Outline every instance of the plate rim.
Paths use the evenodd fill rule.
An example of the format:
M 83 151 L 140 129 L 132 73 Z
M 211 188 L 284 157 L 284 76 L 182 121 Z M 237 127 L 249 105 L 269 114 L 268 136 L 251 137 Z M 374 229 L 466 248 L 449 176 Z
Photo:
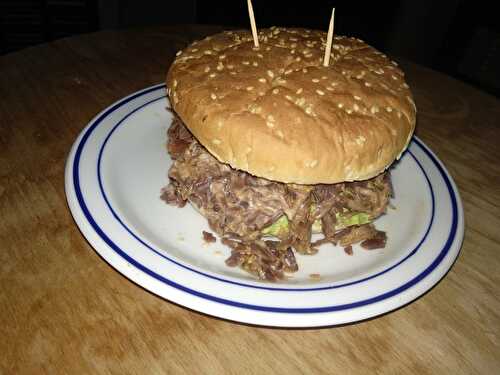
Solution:
M 87 222 L 101 239 L 126 261 L 149 276 L 164 283 L 169 286 L 198 297 L 229 306 L 273 313 L 313 314 L 353 309 L 383 301 L 395 296 L 412 287 L 418 285 L 427 276 L 435 271 L 454 246 L 454 255 L 447 265 L 437 281 L 425 286 L 417 295 L 405 302 L 410 302 L 433 287 L 446 273 L 450 269 L 460 252 L 461 244 L 463 240 L 463 210 L 458 190 L 452 178 L 437 157 L 418 137 L 414 136 L 413 140 L 434 164 L 445 184 L 450 197 L 452 213 L 452 221 L 450 232 L 444 245 L 433 262 L 415 277 L 397 288 L 368 299 L 342 305 L 311 308 L 284 308 L 247 304 L 201 293 L 159 275 L 131 257 L 117 246 L 113 246 L 113 242 L 99 227 L 95 222 L 84 201 L 82 195 L 78 196 L 79 183 L 78 164 L 80 157 L 77 150 L 82 150 L 83 146 L 93 130 L 113 112 L 133 100 L 149 93 L 166 88 L 164 84 L 159 84 L 141 90 L 119 100 L 102 111 L 91 120 L 76 139 L 66 162 L 65 188 L 69 206 L 77 225 L 95 250 L 112 266 L 127 277 L 142 286 L 146 287 L 129 275 L 117 265 L 112 263 L 85 234 L 82 227 L 86 223 L 77 221 L 82 218 L 75 214 L 75 210 L 80 210 Z M 308 292 L 312 289 L 266 288 L 272 290 L 282 292 Z M 149 288 L 152 292 L 176 303 L 184 304 Z M 339 286 L 321 287 L 320 290 L 338 288 Z M 428 179 L 423 168 L 416 157 L 412 155 Z M 72 194 L 76 194 L 78 205 L 72 200 Z M 398 262 L 384 272 L 398 266 L 402 261 Z M 244 284 L 237 286 L 255 287 L 254 285 Z M 149 102 L 138 106 L 142 108 L 148 106 Z M 364 280 L 356 280 L 348 285 L 360 282 Z M 261 324 L 258 320 L 249 323 Z M 390 310 L 386 310 L 373 315 L 377 315 Z M 161 100 L 160 96 L 152 101 Z M 199 311 L 206 312 L 202 309 L 194 308 Z M 133 108 L 133 113 L 140 108 Z M 369 279 L 376 276 L 372 275 L 365 279 Z M 220 316 L 219 314 L 210 313 L 211 315 Z M 427 181 L 431 190 L 431 182 Z M 419 245 L 425 240 L 425 235 Z M 232 320 L 231 317 L 221 316 Z M 218 281 L 228 282 L 223 279 Z M 126 116 L 132 112 L 128 111 Z M 409 258 L 408 254 L 404 259 Z M 396 308 L 404 304 L 399 304 Z M 310 326 L 315 324 L 306 324 Z M 334 320 L 333 324 L 337 324 Z

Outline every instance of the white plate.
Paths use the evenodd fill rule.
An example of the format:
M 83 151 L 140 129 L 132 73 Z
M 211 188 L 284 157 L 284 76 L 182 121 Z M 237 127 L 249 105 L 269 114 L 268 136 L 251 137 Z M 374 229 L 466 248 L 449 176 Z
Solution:
M 160 200 L 160 189 L 167 184 L 167 172 L 171 162 L 165 149 L 166 133 L 172 115 L 166 111 L 165 85 L 157 85 L 133 94 L 112 105 L 94 118 L 81 133 L 75 142 L 67 160 L 65 182 L 68 203 L 77 224 L 88 241 L 107 262 L 131 280 L 162 297 L 192 309 L 229 320 L 269 326 L 302 327 L 333 325 L 362 320 L 396 309 L 419 297 L 437 283 L 451 267 L 459 252 L 463 236 L 464 226 L 462 206 L 455 184 L 439 160 L 419 139 L 414 138 L 408 150 L 392 170 L 395 197 L 392 203 L 397 207 L 375 222 L 378 228 L 387 231 L 388 240 L 386 249 L 367 251 L 355 246 L 353 256 L 346 255 L 342 249 L 325 244 L 315 256 L 297 256 L 300 270 L 285 281 L 274 284 L 256 280 L 239 269 L 226 267 L 224 261 L 231 251 L 219 242 L 209 245 L 203 244 L 201 232 L 209 229 L 206 220 L 188 205 L 183 208 L 172 207 Z M 320 279 L 314 278 L 310 274 L 320 274 Z

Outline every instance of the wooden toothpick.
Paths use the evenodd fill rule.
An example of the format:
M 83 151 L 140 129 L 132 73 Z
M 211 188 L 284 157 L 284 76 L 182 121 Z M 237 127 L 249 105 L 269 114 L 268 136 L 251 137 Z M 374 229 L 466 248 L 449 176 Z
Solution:
M 325 53 L 323 61 L 323 66 L 328 67 L 329 63 L 331 52 L 332 43 L 334 27 L 334 18 L 335 8 L 333 8 L 332 11 L 327 37 L 327 43 L 325 49 Z
M 251 0 L 247 0 L 248 8 L 252 33 L 255 47 L 258 48 L 259 48 L 259 43 L 258 38 L 256 25 L 255 18 L 254 14 Z

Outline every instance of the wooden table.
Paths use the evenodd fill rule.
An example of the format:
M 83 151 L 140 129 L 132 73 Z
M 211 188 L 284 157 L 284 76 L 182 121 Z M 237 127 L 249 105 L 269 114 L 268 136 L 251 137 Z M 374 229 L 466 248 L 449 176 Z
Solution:
M 261 328 L 237 324 L 202 315 L 170 303 L 146 291 L 123 277 L 98 256 L 80 234 L 67 207 L 64 190 L 64 167 L 67 154 L 78 133 L 96 113 L 127 94 L 162 81 L 175 52 L 191 40 L 219 30 L 213 27 L 181 27 L 98 33 L 61 40 L 0 57 L 0 374 L 41 373 L 55 374 L 64 373 L 178 373 L 201 374 L 243 373 L 365 373 L 429 374 L 500 373 L 500 100 L 431 70 L 408 63 L 403 64 L 418 107 L 418 134 L 437 154 L 446 165 L 456 182 L 463 200 L 466 218 L 466 232 L 461 254 L 449 274 L 425 296 L 403 308 L 372 320 L 335 328 L 300 330 Z

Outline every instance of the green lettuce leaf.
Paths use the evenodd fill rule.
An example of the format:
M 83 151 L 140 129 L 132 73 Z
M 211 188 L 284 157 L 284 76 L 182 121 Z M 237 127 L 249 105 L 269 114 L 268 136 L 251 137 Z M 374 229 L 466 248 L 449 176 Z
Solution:
M 264 235 L 268 235 L 278 237 L 285 237 L 288 232 L 288 229 L 289 223 L 286 215 L 281 215 L 275 222 L 269 226 L 263 229 L 262 232 Z
M 360 225 L 365 224 L 371 222 L 371 219 L 369 215 L 365 213 L 354 213 L 342 215 L 338 213 L 336 215 L 337 222 L 334 230 L 339 230 L 351 226 L 356 225 Z M 286 215 L 282 215 L 272 224 L 262 230 L 262 234 L 276 237 L 281 238 L 285 237 L 288 233 L 289 227 L 289 223 L 288 219 Z M 313 224 L 312 229 L 313 233 L 321 233 L 322 227 L 321 220 L 317 219 Z
M 336 217 L 337 221 L 336 225 L 336 229 L 340 229 L 355 225 L 360 225 L 369 223 L 371 220 L 369 215 L 365 213 L 357 213 L 345 215 L 340 215 L 337 213 Z

